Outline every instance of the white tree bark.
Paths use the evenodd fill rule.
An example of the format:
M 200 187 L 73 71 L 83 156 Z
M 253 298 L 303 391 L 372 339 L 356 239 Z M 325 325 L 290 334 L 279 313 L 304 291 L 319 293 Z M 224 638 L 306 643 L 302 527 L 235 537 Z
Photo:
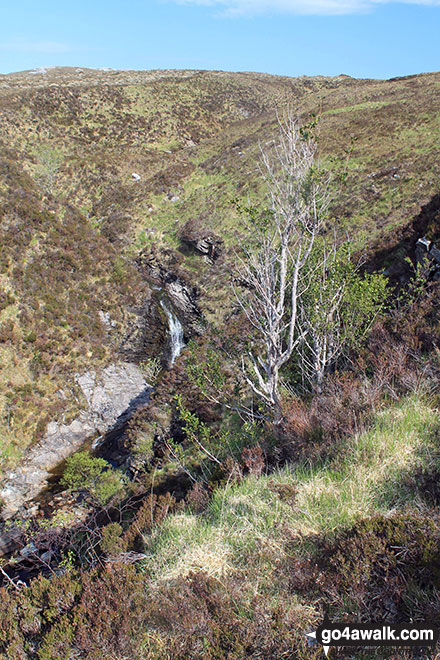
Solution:
M 316 237 L 320 231 L 329 201 L 329 176 L 319 169 L 316 158 L 317 144 L 307 129 L 301 129 L 297 119 L 290 115 L 284 119 L 279 119 L 279 138 L 270 148 L 261 149 L 261 168 L 268 189 L 271 211 L 266 221 L 260 222 L 254 216 L 255 224 L 248 221 L 251 240 L 237 257 L 239 279 L 246 284 L 245 289 L 236 289 L 237 298 L 246 317 L 258 336 L 258 346 L 242 359 L 246 381 L 258 397 L 271 406 L 275 413 L 275 419 L 279 420 L 281 415 L 279 385 L 280 368 L 289 360 L 302 338 L 302 331 L 298 334 L 298 319 L 299 301 L 303 292 L 307 290 L 306 267 Z

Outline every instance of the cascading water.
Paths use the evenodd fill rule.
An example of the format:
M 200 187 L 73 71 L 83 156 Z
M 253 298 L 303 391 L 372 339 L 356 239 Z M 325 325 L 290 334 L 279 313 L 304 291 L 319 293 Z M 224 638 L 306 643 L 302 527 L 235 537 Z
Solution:
M 170 337 L 171 349 L 170 366 L 172 367 L 175 361 L 180 354 L 185 345 L 183 329 L 182 325 L 177 317 L 166 305 L 162 299 L 160 303 L 167 316 L 168 320 Z

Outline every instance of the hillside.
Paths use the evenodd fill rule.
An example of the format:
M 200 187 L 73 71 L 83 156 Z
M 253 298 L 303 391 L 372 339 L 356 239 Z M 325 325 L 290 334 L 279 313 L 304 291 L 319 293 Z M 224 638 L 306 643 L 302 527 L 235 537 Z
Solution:
M 3 216 L 10 219 L 2 224 L 2 281 L 8 299 L 3 303 L 2 332 L 20 344 L 20 372 L 11 388 L 31 386 L 30 360 L 34 346 L 26 346 L 26 337 L 37 335 L 39 356 L 50 352 L 52 373 L 63 370 L 61 351 L 70 355 L 69 371 L 79 371 L 82 356 L 93 349 L 70 348 L 78 343 L 78 324 L 83 313 L 95 329 L 86 341 L 103 344 L 94 300 L 107 300 L 103 308 L 122 314 L 133 301 L 138 284 L 133 268 L 123 281 L 130 292 L 113 291 L 114 301 L 108 300 L 105 279 L 123 277 L 141 248 L 176 249 L 176 260 L 194 284 L 205 288 L 199 302 L 210 319 L 215 319 L 225 301 L 224 289 L 213 284 L 228 277 L 222 264 L 207 264 L 183 249 L 178 234 L 189 219 L 220 236 L 229 248 L 237 240 L 236 215 L 230 201 L 237 197 L 258 200 L 263 195 L 256 159 L 259 147 L 274 134 L 274 108 L 288 105 L 319 114 L 322 156 L 342 159 L 356 137 L 348 163 L 349 175 L 332 210 L 334 224 L 346 230 L 361 247 L 396 243 L 396 232 L 405 227 L 436 191 L 439 174 L 439 74 L 430 74 L 389 81 L 354 80 L 348 77 L 291 79 L 259 74 L 185 71 L 129 72 L 64 69 L 50 69 L 46 73 L 28 72 L 0 76 Z M 39 268 L 44 278 L 48 267 L 53 271 L 58 309 L 52 309 L 43 299 L 54 294 L 37 281 Z M 94 293 L 83 291 L 70 309 L 78 305 L 75 324 L 66 318 L 67 293 L 93 285 Z M 61 262 L 71 259 L 81 266 L 73 288 L 71 273 Z M 41 345 L 49 318 L 55 346 Z M 24 283 L 31 262 L 34 302 Z M 88 259 L 76 250 L 102 254 L 88 266 Z M 14 355 L 5 345 L 3 358 L 10 365 Z M 140 182 L 132 181 L 132 171 L 140 174 Z M 50 384 L 37 387 L 49 395 Z M 23 223 L 19 242 L 13 237 Z M 40 219 L 30 217 L 38 209 Z M 39 367 L 37 380 L 44 378 Z M 32 319 L 25 320 L 30 308 Z
M 437 280 L 429 271 L 412 287 L 408 257 L 415 265 L 416 243 L 421 237 L 440 245 L 440 72 L 386 80 L 314 77 L 291 78 L 246 72 L 198 71 L 128 71 L 51 68 L 0 76 L 0 355 L 0 470 L 4 524 L 0 536 L 0 553 L 16 558 L 4 564 L 12 581 L 24 576 L 28 586 L 15 597 L 8 587 L 4 634 L 0 629 L 0 658 L 103 658 L 170 659 L 318 658 L 321 651 L 306 646 L 302 631 L 316 624 L 327 604 L 340 619 L 438 616 L 438 578 L 427 587 L 427 575 L 438 570 L 439 519 L 438 390 L 440 335 Z M 282 428 L 245 421 L 200 386 L 200 364 L 224 368 L 220 381 L 226 394 L 244 396 L 237 355 L 254 338 L 231 295 L 236 253 L 245 232 L 236 204 L 264 207 L 268 199 L 259 164 L 261 148 L 267 148 L 277 133 L 277 115 L 288 109 L 318 120 L 319 160 L 333 173 L 332 198 L 325 229 L 343 243 L 347 236 L 365 272 L 386 272 L 391 295 L 368 339 L 330 373 L 324 390 L 297 394 L 294 363 L 283 371 L 285 415 Z M 90 638 L 92 604 L 99 599 L 124 622 L 118 634 L 107 628 L 105 611 Z M 84 483 L 64 463 L 77 449 L 92 448 L 99 463 L 82 466 Z M 172 328 L 188 346 L 176 361 L 169 356 Z M 392 593 L 387 607 L 381 603 L 388 584 Z M 71 594 L 60 607 L 58 590 Z M 394 539 L 406 556 L 394 553 Z M 52 615 L 45 603 L 56 601 Z

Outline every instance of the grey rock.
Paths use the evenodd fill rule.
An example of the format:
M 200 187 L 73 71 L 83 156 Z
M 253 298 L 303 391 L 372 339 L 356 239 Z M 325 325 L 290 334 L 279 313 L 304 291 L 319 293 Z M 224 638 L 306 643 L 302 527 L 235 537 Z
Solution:
M 204 329 L 203 324 L 204 320 L 200 309 L 197 303 L 197 299 L 193 289 L 186 284 L 182 279 L 171 274 L 165 277 L 164 287 L 169 298 L 182 320 L 184 325 L 190 334 L 202 334 Z
M 41 554 L 41 560 L 46 563 L 49 563 L 51 560 L 53 556 L 53 552 L 51 550 L 47 550 L 47 551 Z
M 428 251 L 431 245 L 431 242 L 425 237 L 417 239 L 417 243 L 416 246 L 422 246 L 426 252 L 427 251 Z
M 37 554 L 38 550 L 36 546 L 33 542 L 31 542 L 28 544 L 20 550 L 20 555 L 25 558 L 29 557 L 29 556 Z
M 223 247 L 223 242 L 221 238 L 215 234 L 207 227 L 203 225 L 203 221 L 198 218 L 193 218 L 186 222 L 180 232 L 180 239 L 183 244 L 195 250 L 203 255 L 208 257 L 212 263 L 221 255 Z
M 416 264 L 424 266 L 427 262 L 427 258 L 429 250 L 431 243 L 424 237 L 418 239 L 416 245 L 415 250 L 415 254 Z
M 104 312 L 103 310 L 99 310 L 98 315 L 102 324 L 103 324 L 104 328 L 109 331 L 110 330 L 116 326 L 116 322 L 112 320 L 109 312 Z
M 184 328 L 186 337 L 188 338 L 194 335 L 203 334 L 205 327 L 205 320 L 197 301 L 198 297 L 198 291 L 188 283 L 180 276 L 175 273 L 171 270 L 166 262 L 160 261 L 156 255 L 146 252 L 142 252 L 138 258 L 138 265 L 148 278 L 154 280 L 166 294 L 177 314 Z M 152 309 L 150 309 L 147 313 L 151 320 Z M 166 330 L 167 323 L 161 327 Z
M 17 527 L 8 527 L 9 523 L 2 525 L 0 529 L 0 556 L 6 555 L 14 551 L 19 546 L 21 541 L 23 537 L 23 531 Z
M 166 342 L 167 324 L 155 300 L 151 299 L 146 299 L 143 304 L 135 308 L 130 308 L 132 318 L 129 331 L 123 339 L 119 348 L 121 355 L 123 355 L 127 361 L 141 362 L 152 356 L 161 356 Z
M 429 256 L 436 264 L 440 264 L 440 250 L 432 244 L 429 251 Z
M 415 260 L 417 265 L 422 268 L 422 273 L 427 281 L 440 281 L 440 249 L 431 241 L 424 237 L 418 239 L 415 246 Z
M 209 254 L 212 248 L 213 242 L 213 241 L 209 236 L 208 238 L 204 238 L 200 239 L 196 242 L 196 249 L 203 254 Z
M 68 425 L 57 422 L 50 422 L 47 427 L 46 435 L 40 443 L 29 450 L 21 465 L 7 475 L 0 491 L 0 497 L 4 504 L 1 513 L 2 519 L 8 519 L 17 513 L 24 504 L 33 500 L 47 485 L 47 481 L 51 471 L 81 447 L 87 439 L 96 434 L 103 434 L 122 425 L 133 412 L 147 401 L 151 390 L 139 368 L 134 363 L 126 363 L 111 364 L 99 374 L 94 371 L 75 376 L 75 381 L 81 389 L 87 404 L 87 409 Z

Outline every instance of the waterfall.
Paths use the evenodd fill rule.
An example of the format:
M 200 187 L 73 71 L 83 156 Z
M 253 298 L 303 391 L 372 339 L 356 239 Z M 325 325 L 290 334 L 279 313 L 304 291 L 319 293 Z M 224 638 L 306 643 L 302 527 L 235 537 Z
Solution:
M 178 318 L 166 305 L 162 299 L 160 303 L 168 318 L 171 347 L 170 367 L 172 366 L 177 358 L 180 354 L 185 345 L 184 340 L 183 328 Z

